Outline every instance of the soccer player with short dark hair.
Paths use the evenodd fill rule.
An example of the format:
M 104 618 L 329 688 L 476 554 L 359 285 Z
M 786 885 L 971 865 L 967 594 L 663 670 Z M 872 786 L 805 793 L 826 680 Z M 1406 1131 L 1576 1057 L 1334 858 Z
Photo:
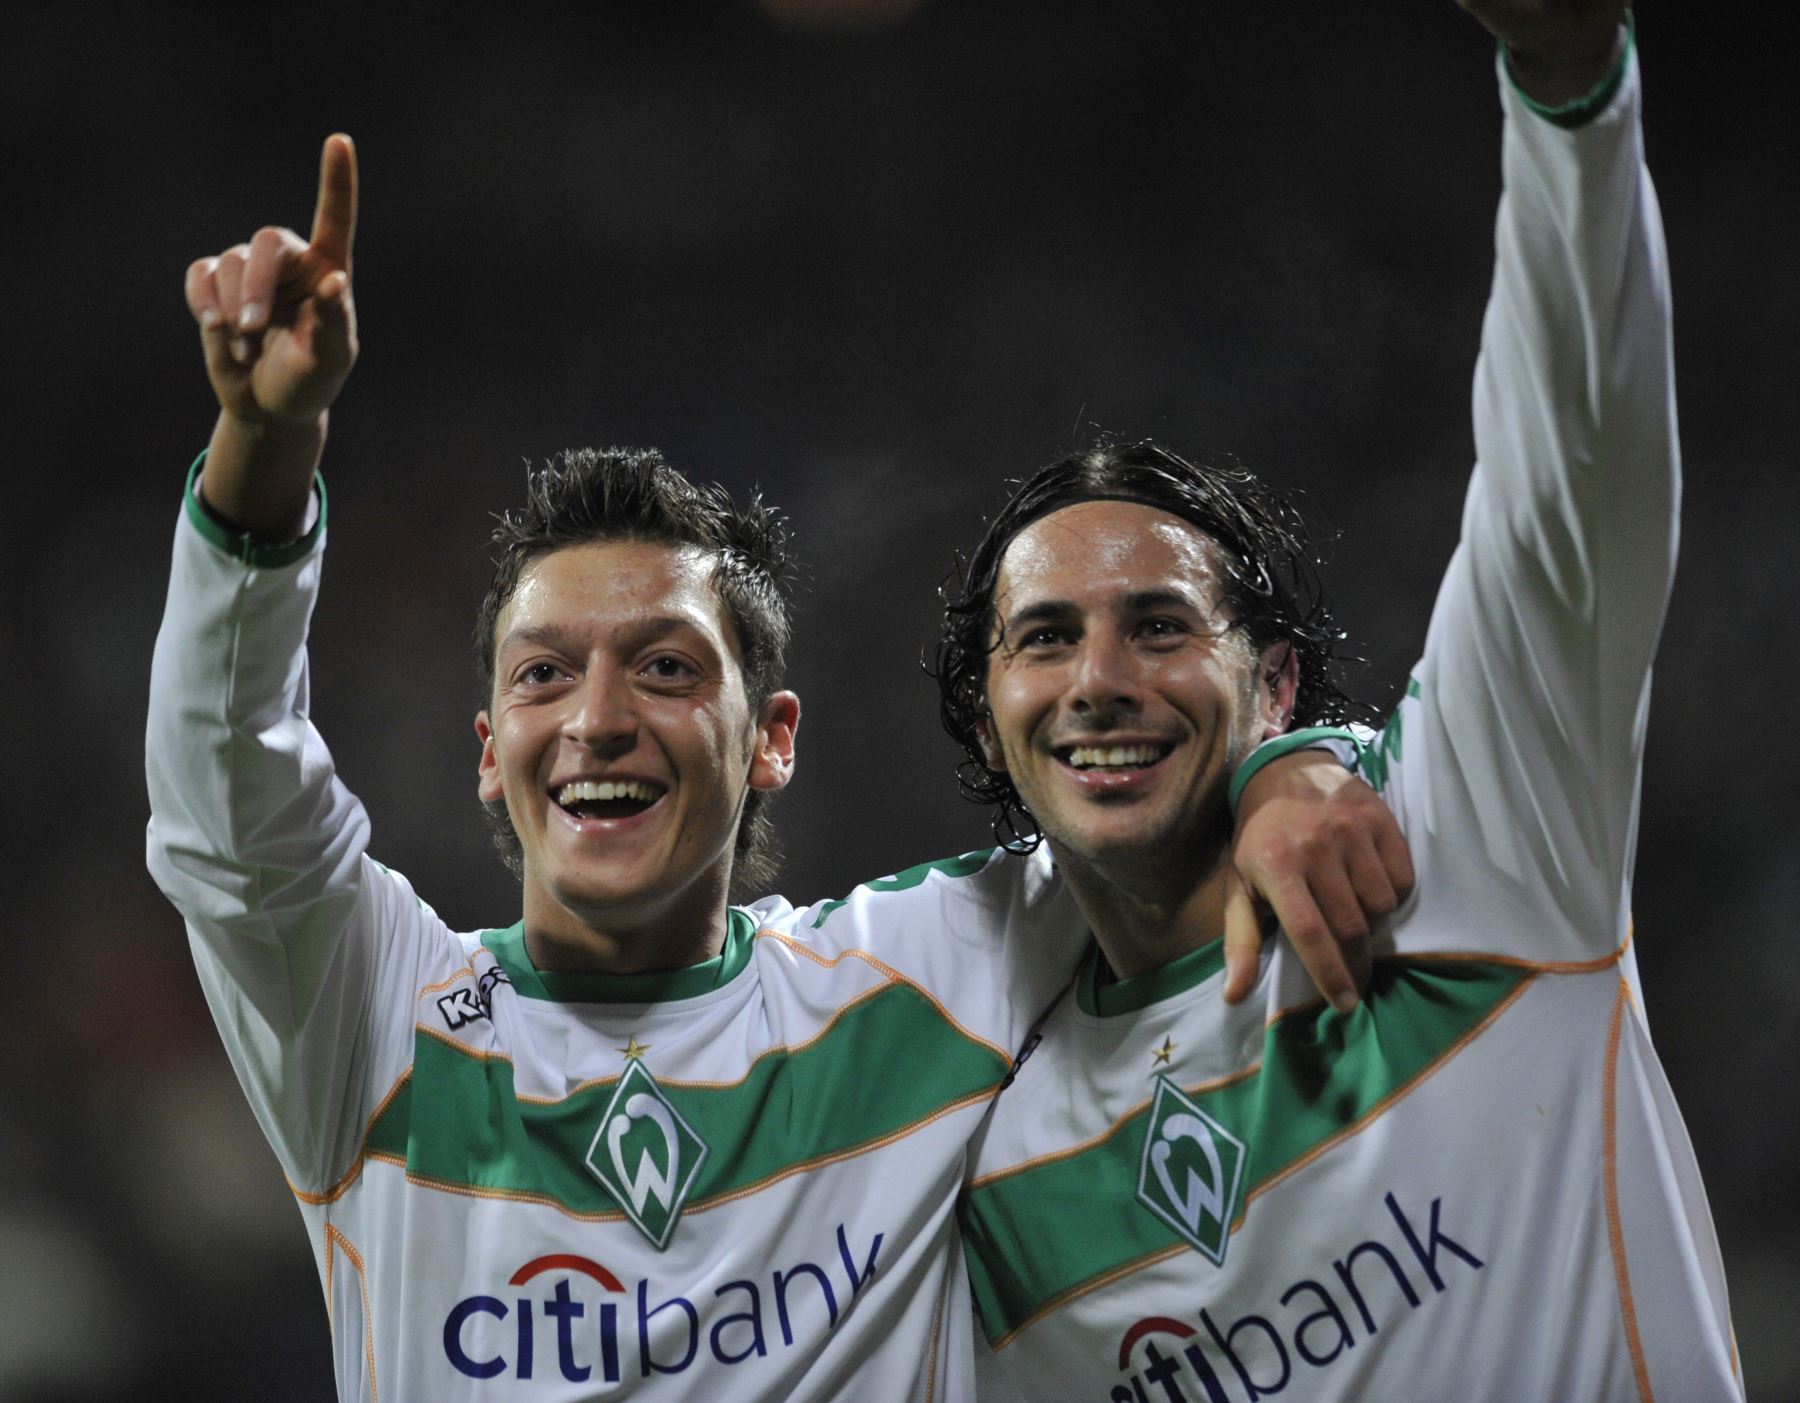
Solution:
M 948 610 L 940 670 L 946 717 L 988 779 L 984 796 L 1039 828 L 1096 940 L 980 1134 L 961 1213 L 982 1334 L 977 1363 L 983 1398 L 1153 1400 L 1692 1401 L 1742 1398 L 1721 1265 L 1692 1151 L 1648 1037 L 1633 958 L 1629 902 L 1650 669 L 1673 574 L 1678 476 L 1666 268 L 1656 201 L 1642 161 L 1638 69 L 1621 2 L 1469 0 L 1502 47 L 1504 200 L 1474 396 L 1477 455 L 1461 535 L 1405 698 L 1355 760 L 1398 815 L 1420 877 L 1414 894 L 1377 930 L 1375 975 L 1364 1003 L 1348 1016 L 1319 1004 L 1281 941 L 1269 941 L 1249 1000 L 1219 1001 L 1231 785 L 1257 744 L 1343 712 L 1326 667 L 1336 630 L 1305 582 L 1285 512 L 1260 486 L 1145 445 L 1078 456 L 1041 470 L 1018 490 L 975 555 L 967 594 Z

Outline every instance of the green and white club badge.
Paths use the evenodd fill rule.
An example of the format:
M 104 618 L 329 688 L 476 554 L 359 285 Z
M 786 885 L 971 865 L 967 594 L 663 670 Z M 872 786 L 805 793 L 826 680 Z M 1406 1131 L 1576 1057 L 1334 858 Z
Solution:
M 707 1145 L 686 1122 L 639 1059 L 628 1060 L 584 1162 L 636 1226 L 659 1251 L 665 1248 L 709 1151 Z
M 1223 1263 L 1241 1186 L 1246 1149 L 1243 1142 L 1197 1105 L 1169 1077 L 1159 1074 L 1148 1117 L 1136 1199 L 1216 1265 Z

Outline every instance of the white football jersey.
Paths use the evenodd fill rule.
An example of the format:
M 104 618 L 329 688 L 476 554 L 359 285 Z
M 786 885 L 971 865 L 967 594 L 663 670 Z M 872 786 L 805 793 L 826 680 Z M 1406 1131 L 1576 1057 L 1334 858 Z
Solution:
M 730 912 L 726 949 L 708 964 L 667 974 L 612 978 L 536 972 L 519 928 L 458 935 L 365 851 L 369 825 L 310 722 L 305 638 L 322 565 L 323 519 L 294 547 L 261 551 L 227 535 L 201 512 L 189 489 L 153 671 L 148 743 L 150 870 L 186 919 L 202 983 L 238 1076 L 298 1198 L 325 1288 L 341 1398 L 451 1403 L 530 1399 L 963 1400 L 972 1397 L 972 1324 L 953 1210 L 970 1138 L 1025 1035 L 1075 967 L 1086 929 L 1043 858 L 984 853 L 925 865 L 802 911 L 775 899 Z
M 1268 946 L 1256 997 L 1226 1008 L 1216 942 L 1159 971 L 1111 984 L 1096 951 L 1042 1025 L 982 1133 L 961 1214 L 980 1326 L 978 1374 L 983 1399 L 1233 1403 L 1255 1400 L 1553 1403 L 1629 1400 L 1698 1403 L 1742 1397 L 1720 1260 L 1690 1145 L 1651 1046 L 1631 951 L 1629 900 L 1650 667 L 1672 576 L 1678 479 L 1666 276 L 1659 216 L 1641 156 L 1636 59 L 1596 119 L 1569 131 L 1528 110 L 1505 81 L 1504 195 L 1474 398 L 1478 458 L 1454 555 L 1407 695 L 1361 761 L 1408 836 L 1417 890 L 1377 935 L 1378 964 L 1369 998 L 1347 1019 L 1322 1006 L 1284 940 Z

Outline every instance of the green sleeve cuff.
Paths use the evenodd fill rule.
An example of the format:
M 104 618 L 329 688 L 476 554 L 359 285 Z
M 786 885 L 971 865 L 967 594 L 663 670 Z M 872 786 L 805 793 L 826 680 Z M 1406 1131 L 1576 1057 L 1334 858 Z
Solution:
M 1335 740 L 1348 742 L 1360 751 L 1360 745 L 1353 731 L 1340 727 L 1309 727 L 1289 732 L 1264 742 L 1247 757 L 1234 774 L 1228 792 L 1228 800 L 1234 819 L 1242 792 L 1252 778 L 1270 762 L 1298 750 L 1309 748 L 1321 742 Z
M 1606 76 L 1588 93 L 1565 104 L 1550 106 L 1537 101 L 1524 92 L 1513 75 L 1511 63 L 1504 44 L 1500 45 L 1501 58 L 1507 77 L 1520 101 L 1538 116 L 1563 129 L 1575 129 L 1587 124 L 1604 111 L 1623 83 L 1635 42 L 1635 16 L 1628 9 L 1625 16 L 1626 41 L 1617 60 Z
M 230 528 L 200 500 L 198 482 L 206 457 L 204 449 L 190 467 L 184 497 L 188 522 L 213 546 L 248 566 L 260 568 L 281 568 L 301 560 L 311 552 L 324 530 L 327 505 L 326 491 L 322 476 L 315 473 L 314 484 L 319 500 L 317 518 L 303 536 L 291 542 L 270 542 Z

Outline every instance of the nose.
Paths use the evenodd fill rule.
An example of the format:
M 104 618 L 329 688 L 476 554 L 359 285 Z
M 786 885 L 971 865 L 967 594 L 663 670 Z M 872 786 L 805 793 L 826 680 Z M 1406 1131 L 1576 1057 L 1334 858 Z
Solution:
M 614 670 L 601 667 L 590 669 L 572 695 L 571 708 L 566 715 L 562 729 L 564 736 L 577 745 L 602 756 L 624 754 L 635 746 L 639 722 L 633 693 L 626 680 Z
M 1124 638 L 1107 630 L 1091 630 L 1082 637 L 1067 700 L 1072 709 L 1085 715 L 1137 708 L 1141 703 L 1141 686 L 1135 659 Z

